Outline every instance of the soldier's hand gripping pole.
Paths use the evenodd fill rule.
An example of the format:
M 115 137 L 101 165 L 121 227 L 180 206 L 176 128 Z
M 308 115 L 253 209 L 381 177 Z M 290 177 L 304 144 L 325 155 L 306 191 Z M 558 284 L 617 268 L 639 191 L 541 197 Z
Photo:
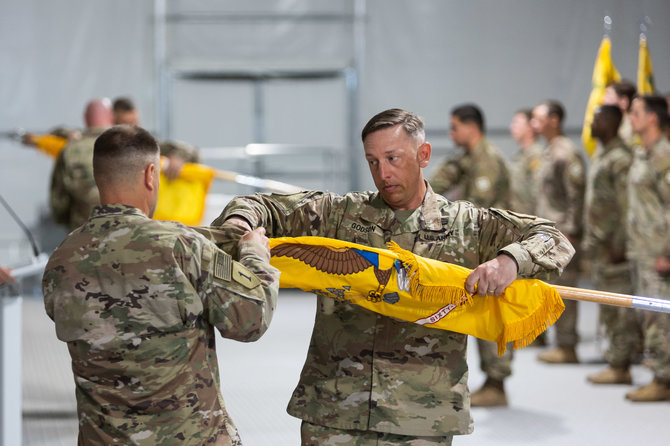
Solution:
M 559 292 L 560 296 L 564 299 L 593 302 L 602 304 L 618 306 L 659 312 L 670 313 L 670 300 L 622 294 L 593 290 L 554 285 L 554 288 Z

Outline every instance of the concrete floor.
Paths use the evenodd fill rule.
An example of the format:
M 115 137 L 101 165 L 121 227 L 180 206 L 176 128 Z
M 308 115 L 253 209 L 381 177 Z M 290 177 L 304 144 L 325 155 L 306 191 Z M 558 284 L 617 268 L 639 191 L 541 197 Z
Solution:
M 624 445 L 667 446 L 670 442 L 670 402 L 634 404 L 623 399 L 630 386 L 592 386 L 585 381 L 586 375 L 602 369 L 601 351 L 605 344 L 596 337 L 597 306 L 580 302 L 580 330 L 583 340 L 578 349 L 583 363 L 578 365 L 545 365 L 536 361 L 537 349 L 529 348 L 515 352 L 514 374 L 506 383 L 510 407 L 494 409 L 474 408 L 475 431 L 471 436 L 456 437 L 454 445 L 604 445 Z M 219 358 L 221 366 L 223 394 L 230 412 L 240 431 L 245 446 L 299 445 L 299 421 L 287 415 L 285 408 L 303 365 L 313 322 L 316 301 L 312 295 L 282 289 L 276 315 L 266 335 L 257 343 L 245 344 L 219 339 Z M 66 346 L 56 340 L 53 325 L 45 314 L 40 300 L 28 298 L 24 300 L 23 323 L 24 348 L 23 365 L 23 445 L 75 445 L 77 428 L 73 385 Z M 470 388 L 477 389 L 485 378 L 479 370 L 475 342 L 470 342 Z M 634 383 L 639 386 L 650 381 L 652 375 L 640 365 L 633 368 Z

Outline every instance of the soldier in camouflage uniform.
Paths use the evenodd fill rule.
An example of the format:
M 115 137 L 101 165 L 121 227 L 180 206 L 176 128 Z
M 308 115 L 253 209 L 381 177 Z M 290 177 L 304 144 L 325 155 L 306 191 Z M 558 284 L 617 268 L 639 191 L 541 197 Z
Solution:
M 465 283 L 467 290 L 481 294 L 498 295 L 517 277 L 554 278 L 566 265 L 575 251 L 550 221 L 500 210 L 479 208 L 465 201 L 451 202 L 434 192 L 421 173 L 430 160 L 431 146 L 426 142 L 421 118 L 404 110 L 392 109 L 380 113 L 370 120 L 362 132 L 365 156 L 378 192 L 353 192 L 343 195 L 321 192 L 304 192 L 290 195 L 258 194 L 234 199 L 214 222 L 213 226 L 235 222 L 243 227 L 265 227 L 270 237 L 291 236 L 323 236 L 383 249 L 390 240 L 419 255 L 475 269 Z M 426 327 L 377 314 L 336 298 L 340 290 L 334 288 L 329 294 L 317 296 L 317 315 L 305 365 L 288 407 L 289 414 L 302 419 L 302 445 L 358 445 L 363 444 L 406 445 L 451 444 L 452 436 L 471 433 L 473 428 L 467 382 L 466 335 Z
M 670 299 L 670 143 L 663 133 L 665 127 L 670 124 L 665 99 L 660 96 L 643 96 L 634 99 L 631 114 L 633 129 L 641 138 L 642 146 L 636 149 L 629 174 L 628 195 L 629 205 L 627 227 L 629 256 L 633 264 L 636 294 L 663 299 Z M 637 311 L 645 347 L 650 354 L 650 368 L 654 375 L 653 382 L 626 394 L 627 399 L 640 402 L 664 400 L 670 400 L 670 314 L 650 311 Z M 631 332 L 631 338 L 638 333 Z
M 78 227 L 86 221 L 92 208 L 99 203 L 99 196 L 93 175 L 92 161 L 94 141 L 101 133 L 113 123 L 113 117 L 110 101 L 106 98 L 92 100 L 87 104 L 84 116 L 86 128 L 81 138 L 67 144 L 60 153 L 52 170 L 50 193 L 50 204 L 52 216 L 55 222 L 63 225 L 70 231 Z
M 633 147 L 639 144 L 632 127 L 629 114 L 634 96 L 636 95 L 636 87 L 632 82 L 625 80 L 617 82 L 613 82 L 607 85 L 602 101 L 603 105 L 613 105 L 619 107 L 622 113 L 622 119 L 618 131 L 619 136 L 628 147 Z
M 476 105 L 466 104 L 454 108 L 451 113 L 450 136 L 455 144 L 464 149 L 463 154 L 446 160 L 438 167 L 429 181 L 435 193 L 441 194 L 451 200 L 468 200 L 480 206 L 506 209 L 509 205 L 510 190 L 508 169 L 498 148 L 489 143 L 485 136 L 484 118 L 482 112 Z
M 448 159 L 440 166 L 430 179 L 430 183 L 434 191 L 452 200 L 466 200 L 478 206 L 505 209 L 509 208 L 510 184 L 508 168 L 499 150 L 486 139 L 484 116 L 479 107 L 473 104 L 463 104 L 451 110 L 450 136 L 455 145 L 464 149 L 463 155 Z M 487 377 L 483 386 L 471 394 L 471 406 L 476 407 L 504 406 L 508 404 L 503 383 L 505 378 L 511 376 L 512 349 L 508 349 L 502 357 L 498 358 L 497 343 L 476 339 L 480 360 L 480 367 Z
M 557 226 L 576 248 L 580 244 L 583 226 L 583 209 L 585 182 L 585 165 L 573 143 L 563 135 L 562 126 L 565 113 L 562 105 L 556 101 L 545 101 L 534 108 L 531 124 L 537 133 L 545 138 L 547 142 L 537 176 L 536 190 L 538 191 L 537 206 L 537 216 L 555 221 Z M 539 354 L 538 359 L 551 363 L 578 363 L 575 347 L 578 341 L 577 326 L 577 302 L 569 299 L 565 304 L 566 309 L 555 325 L 557 337 L 557 347 Z M 575 287 L 579 278 L 579 250 L 570 264 L 555 284 Z
M 585 227 L 583 250 L 592 261 L 592 276 L 595 289 L 618 293 L 629 294 L 633 293 L 630 265 L 626 257 L 626 238 L 625 225 L 621 225 L 627 216 L 627 193 L 628 173 L 632 160 L 632 151 L 617 135 L 622 117 L 621 109 L 612 105 L 605 105 L 595 110 L 590 133 L 601 142 L 594 155 L 589 168 L 584 211 Z M 627 308 L 602 305 L 600 309 L 600 321 L 604 324 L 610 345 L 605 355 L 609 367 L 601 372 L 587 376 L 589 381 L 598 384 L 631 384 L 631 376 L 628 368 L 636 351 L 630 341 L 630 333 L 635 332 L 635 323 L 634 312 Z
M 510 167 L 511 203 L 511 209 L 517 212 L 532 215 L 536 215 L 536 203 L 537 199 L 536 180 L 537 172 L 541 163 L 543 148 L 537 140 L 537 136 L 530 124 L 532 117 L 532 109 L 523 109 L 515 113 L 510 128 L 510 133 L 519 146 L 519 150 L 515 155 Z
M 80 445 L 241 445 L 235 426 L 226 411 L 221 394 L 215 344 L 214 327 L 225 337 L 247 342 L 257 340 L 265 331 L 273 314 L 278 290 L 278 271 L 269 265 L 268 241 L 261 229 L 241 236 L 238 248 L 239 263 L 200 234 L 178 223 L 150 220 L 156 201 L 159 182 L 158 144 L 149 133 L 137 127 L 121 126 L 111 128 L 100 136 L 95 143 L 94 170 L 103 205 L 95 207 L 86 223 L 71 233 L 53 253 L 46 267 L 43 283 L 46 312 L 54 320 L 58 338 L 66 342 L 71 356 L 76 388 Z M 239 226 L 232 225 L 239 238 Z

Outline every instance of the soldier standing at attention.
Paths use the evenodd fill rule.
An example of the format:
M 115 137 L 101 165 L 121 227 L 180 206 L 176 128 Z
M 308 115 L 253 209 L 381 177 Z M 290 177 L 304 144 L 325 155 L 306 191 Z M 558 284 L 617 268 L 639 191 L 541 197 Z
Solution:
M 622 113 L 622 119 L 618 131 L 618 135 L 627 146 L 632 147 L 638 144 L 634 134 L 629 114 L 631 108 L 632 102 L 637 90 L 635 85 L 632 82 L 625 80 L 618 82 L 613 82 L 607 85 L 602 101 L 603 105 L 613 105 L 618 107 Z
M 541 163 L 543 148 L 537 140 L 537 135 L 530 124 L 532 117 L 532 109 L 523 109 L 516 112 L 510 125 L 510 133 L 519 146 L 519 149 L 510 165 L 511 205 L 511 209 L 517 212 L 532 215 L 536 215 L 537 192 L 535 182 L 536 175 Z
M 538 192 L 537 205 L 537 215 L 555 222 L 557 227 L 566 235 L 573 246 L 578 247 L 581 241 L 583 222 L 583 210 L 585 179 L 585 165 L 573 143 L 563 135 L 562 127 L 565 114 L 563 106 L 556 101 L 545 101 L 534 108 L 531 124 L 537 133 L 545 138 L 547 144 L 544 150 L 541 164 L 538 171 L 536 188 Z M 537 359 L 550 363 L 578 363 L 575 347 L 578 341 L 577 326 L 577 301 L 566 300 L 564 313 L 555 324 L 557 336 L 557 347 L 539 354 Z M 579 276 L 579 251 L 555 284 L 569 286 L 576 286 Z
M 636 149 L 629 174 L 628 197 L 629 202 L 627 228 L 629 256 L 633 264 L 636 294 L 662 299 L 670 300 L 670 143 L 663 132 L 669 122 L 666 100 L 660 96 L 642 96 L 632 100 L 631 121 L 634 132 L 640 136 L 642 145 Z M 627 394 L 625 398 L 640 402 L 670 400 L 670 314 L 650 311 L 645 312 L 637 311 L 643 334 L 645 348 L 651 353 L 650 368 L 654 375 L 653 382 Z
M 485 126 L 483 113 L 475 104 L 466 104 L 455 107 L 451 112 L 450 136 L 455 145 L 464 149 L 463 155 L 446 160 L 442 165 L 438 167 L 429 181 L 435 193 L 441 194 L 451 200 L 467 200 L 479 206 L 505 209 L 509 207 L 510 190 L 509 181 L 509 173 L 499 149 L 489 143 L 485 136 Z
M 479 208 L 465 201 L 451 202 L 434 192 L 423 177 L 422 169 L 428 165 L 432 146 L 426 141 L 422 119 L 413 113 L 392 108 L 374 116 L 361 132 L 365 156 L 378 192 L 353 192 L 343 195 L 312 191 L 288 195 L 258 194 L 234 199 L 214 222 L 213 226 L 234 223 L 246 228 L 265 227 L 270 237 L 293 236 L 323 236 L 383 249 L 390 240 L 419 255 L 475 269 L 464 284 L 471 293 L 500 295 L 516 277 L 555 277 L 568 263 L 574 250 L 552 223 L 543 219 L 520 217 L 502 210 Z M 317 314 L 307 358 L 297 387 L 288 406 L 288 413 L 303 420 L 301 428 L 302 445 L 339 444 L 450 445 L 454 435 L 469 434 L 473 428 L 467 384 L 466 335 L 427 327 L 384 316 L 320 294 L 317 298 Z
M 278 290 L 278 271 L 269 265 L 268 241 L 262 229 L 249 232 L 241 237 L 238 245 L 239 263 L 200 234 L 178 223 L 150 220 L 156 205 L 159 182 L 159 148 L 154 138 L 142 128 L 131 126 L 115 126 L 96 139 L 93 166 L 102 204 L 95 207 L 86 223 L 71 233 L 53 253 L 45 269 L 43 289 L 47 314 L 54 320 L 58 338 L 67 343 L 71 357 L 76 389 L 80 445 L 132 444 L 137 445 L 241 445 L 235 426 L 226 411 L 220 391 L 214 332 L 214 327 L 225 337 L 247 342 L 257 340 L 265 331 L 273 314 Z
M 430 183 L 436 193 L 441 194 L 451 200 L 466 200 L 478 206 L 509 209 L 510 191 L 509 171 L 498 148 L 489 143 L 485 136 L 484 116 L 479 107 L 473 104 L 466 104 L 455 107 L 451 112 L 450 136 L 453 142 L 464 149 L 463 155 L 445 161 L 431 177 Z M 497 345 L 493 342 L 477 339 L 481 370 L 486 374 L 486 379 L 482 387 L 471 394 L 471 406 L 476 407 L 506 406 L 508 404 L 503 383 L 505 378 L 511 376 L 512 349 L 508 349 L 502 357 L 498 358 Z
M 54 165 L 51 178 L 50 197 L 50 205 L 52 216 L 55 222 L 63 225 L 70 231 L 76 228 L 85 222 L 92 208 L 99 203 L 99 195 L 93 175 L 92 157 L 95 139 L 106 129 L 113 124 L 113 115 L 109 98 L 91 100 L 86 106 L 84 117 L 86 128 L 81 138 L 67 144 L 60 153 Z
M 630 265 L 626 256 L 626 234 L 625 227 L 622 223 L 627 217 L 627 192 L 628 174 L 632 160 L 632 151 L 617 134 L 622 117 L 622 112 L 617 106 L 605 105 L 596 109 L 591 127 L 591 133 L 600 143 L 592 159 L 588 172 L 584 214 L 585 220 L 585 233 L 583 243 L 583 252 L 587 254 L 593 263 L 592 274 L 595 289 L 618 293 L 629 294 L 633 293 Z M 609 367 L 598 373 L 587 376 L 589 381 L 596 384 L 628 384 L 632 383 L 629 368 L 633 356 L 637 350 L 631 340 L 635 338 L 635 312 L 629 309 L 605 305 L 600 305 L 600 321 L 604 324 L 610 347 L 604 355 Z

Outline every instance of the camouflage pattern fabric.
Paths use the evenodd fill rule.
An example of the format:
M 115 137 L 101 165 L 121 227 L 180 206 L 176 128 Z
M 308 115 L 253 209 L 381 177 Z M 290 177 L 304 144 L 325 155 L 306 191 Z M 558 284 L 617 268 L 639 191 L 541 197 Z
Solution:
M 337 299 L 337 289 L 332 294 L 318 296 L 315 324 L 306 362 L 288 408 L 289 414 L 314 424 L 348 430 L 367 430 L 412 436 L 444 436 L 469 433 L 473 430 L 467 381 L 466 335 L 429 328 L 383 316 Z M 556 276 L 570 260 L 574 250 L 551 222 L 533 217 L 523 217 L 507 211 L 480 209 L 467 202 L 450 202 L 433 192 L 429 184 L 422 205 L 403 221 L 398 221 L 393 210 L 383 201 L 378 192 L 349 193 L 343 196 L 320 192 L 305 192 L 291 195 L 259 194 L 234 199 L 211 225 L 218 226 L 231 216 L 243 218 L 253 227 L 264 226 L 269 237 L 296 236 L 322 236 L 384 249 L 390 240 L 419 255 L 472 268 L 495 257 L 502 250 L 517 259 L 520 277 L 549 279 Z
M 541 163 L 536 178 L 536 188 L 538 192 L 536 212 L 538 216 L 554 221 L 558 229 L 570 237 L 572 242 L 576 245 L 577 251 L 571 262 L 558 280 L 551 282 L 558 285 L 576 286 L 580 276 L 581 250 L 577 247 L 580 243 L 583 230 L 583 208 L 586 170 L 584 162 L 577 152 L 576 146 L 565 136 L 555 136 L 547 145 L 544 150 Z M 578 301 L 566 300 L 564 312 L 556 323 L 557 342 L 559 346 L 573 346 L 578 342 L 577 325 L 577 317 Z
M 256 242 L 243 242 L 239 249 L 239 263 L 196 232 L 178 223 L 152 221 L 138 209 L 122 205 L 96 206 L 89 220 L 67 237 L 51 256 L 42 279 L 46 312 L 54 321 L 58 338 L 68 344 L 74 374 L 79 422 L 79 444 L 94 445 L 202 445 L 241 445 L 236 429 L 227 412 L 221 395 L 215 346 L 214 327 L 225 337 L 245 342 L 254 341 L 264 333 L 272 317 L 278 291 L 278 271 L 269 265 L 269 252 Z
M 380 432 L 366 431 L 344 430 L 317 425 L 303 421 L 301 425 L 301 446 L 322 446 L 326 445 L 333 446 L 451 446 L 453 437 L 447 436 L 423 437 L 399 435 Z
M 93 153 L 95 139 L 105 130 L 102 128 L 92 128 L 85 131 L 80 139 L 67 144 L 60 153 L 57 159 L 52 172 L 50 192 L 50 205 L 52 216 L 55 222 L 64 225 L 70 231 L 80 226 L 87 220 L 92 208 L 99 203 L 99 193 L 93 175 Z
M 584 213 L 585 221 L 584 238 L 582 246 L 584 252 L 592 263 L 592 275 L 595 289 L 618 293 L 629 294 L 633 293 L 630 263 L 625 259 L 626 243 L 625 221 L 627 214 L 627 193 L 628 173 L 632 160 L 632 150 L 617 136 L 604 146 L 599 145 L 593 157 L 588 171 Z M 604 305 L 600 305 L 600 320 L 605 326 L 606 334 L 610 344 L 605 356 L 611 366 L 620 367 L 625 362 L 630 362 L 637 349 L 631 351 L 631 344 L 626 338 L 630 332 L 630 323 L 624 323 L 628 318 L 625 309 Z
M 658 275 L 655 271 L 655 259 L 662 255 L 670 258 L 670 142 L 663 136 L 648 150 L 638 147 L 634 154 L 634 160 L 629 172 L 628 201 L 629 205 L 627 226 L 629 255 L 634 265 L 636 294 L 657 298 L 670 299 L 670 277 Z M 670 380 L 670 314 L 662 313 L 645 312 L 643 327 L 645 347 L 651 352 L 652 370 L 657 378 L 667 381 Z
M 508 169 L 502 156 L 497 148 L 489 143 L 486 139 L 482 138 L 478 145 L 471 151 L 466 151 L 460 156 L 448 159 L 437 169 L 429 181 L 435 192 L 444 196 L 451 200 L 467 200 L 485 208 L 493 207 L 507 210 L 509 206 L 510 193 L 509 174 Z
M 510 165 L 510 174 L 511 200 L 510 209 L 520 213 L 535 215 L 536 211 L 537 192 L 536 185 L 536 176 L 541 163 L 543 148 L 539 143 L 535 142 L 526 148 L 518 151 Z
M 629 116 L 626 112 L 622 118 L 622 120 L 618 130 L 618 134 L 624 143 L 629 147 L 634 147 L 640 144 L 639 138 L 633 131 L 632 124 Z

